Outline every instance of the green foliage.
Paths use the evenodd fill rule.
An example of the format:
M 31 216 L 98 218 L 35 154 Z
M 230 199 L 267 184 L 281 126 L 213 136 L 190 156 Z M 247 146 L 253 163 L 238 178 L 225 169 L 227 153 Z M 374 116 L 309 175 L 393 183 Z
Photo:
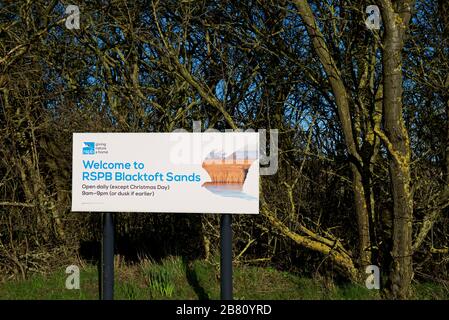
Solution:
M 126 283 L 121 287 L 123 291 L 123 295 L 125 296 L 127 300 L 136 300 L 137 298 L 137 292 L 135 285 L 128 283 Z
M 170 257 L 158 263 L 153 261 L 145 260 L 136 265 L 127 265 L 117 268 L 115 282 L 115 300 L 180 299 L 220 299 L 220 283 L 215 265 L 199 260 L 191 262 L 190 272 L 194 274 L 197 282 L 188 277 L 187 264 L 177 257 Z M 237 265 L 234 269 L 234 299 L 239 300 L 270 299 L 301 300 L 357 300 L 380 299 L 379 291 L 369 290 L 362 286 L 354 284 L 336 285 L 328 280 L 307 278 L 270 268 L 252 267 Z M 67 276 L 62 268 L 48 275 L 36 275 L 26 280 L 13 280 L 0 284 L 0 300 L 7 299 L 44 299 L 93 300 L 98 299 L 98 280 L 97 267 L 89 265 L 81 270 L 81 290 L 69 290 L 65 288 L 65 280 Z M 432 283 L 421 283 L 414 286 L 414 299 L 449 299 L 449 290 L 443 285 Z
M 170 258 L 164 260 L 161 264 L 154 263 L 149 260 L 143 260 L 141 263 L 141 268 L 151 292 L 151 296 L 160 296 L 169 298 L 172 297 L 175 291 L 175 287 L 174 278 L 180 274 L 181 270 L 181 262 L 179 258 L 168 257 Z
M 173 284 L 170 279 L 170 275 L 168 271 L 164 269 L 160 269 L 158 270 L 150 270 L 147 275 L 150 289 L 154 292 L 160 293 L 162 295 L 168 297 L 172 296 L 175 288 Z

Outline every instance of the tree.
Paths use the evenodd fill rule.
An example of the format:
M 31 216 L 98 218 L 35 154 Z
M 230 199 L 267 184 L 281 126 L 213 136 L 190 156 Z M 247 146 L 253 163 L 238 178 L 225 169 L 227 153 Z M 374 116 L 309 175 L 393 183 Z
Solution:
M 411 192 L 410 163 L 411 155 L 410 142 L 403 115 L 402 95 L 403 91 L 403 73 L 402 68 L 404 44 L 415 1 L 408 0 L 392 2 L 388 0 L 380 0 L 382 17 L 384 22 L 385 32 L 383 38 L 383 104 L 385 136 L 382 131 L 377 132 L 387 147 L 390 154 L 390 165 L 391 187 L 393 195 L 394 211 L 393 238 L 393 248 L 392 252 L 393 264 L 390 277 L 392 295 L 396 298 L 407 298 L 410 294 L 410 286 L 413 275 L 412 262 L 412 235 L 413 213 L 413 200 Z

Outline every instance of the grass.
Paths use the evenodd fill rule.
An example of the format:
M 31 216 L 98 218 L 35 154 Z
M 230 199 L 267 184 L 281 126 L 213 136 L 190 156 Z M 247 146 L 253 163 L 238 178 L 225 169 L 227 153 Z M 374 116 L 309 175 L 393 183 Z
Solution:
M 220 293 L 219 269 L 217 265 L 202 261 L 187 262 L 178 257 L 170 257 L 158 263 L 148 260 L 143 260 L 137 265 L 123 265 L 116 268 L 115 273 L 115 299 L 126 300 L 193 299 L 219 299 Z M 303 300 L 315 300 L 326 299 L 339 300 L 380 299 L 379 291 L 369 290 L 362 286 L 353 284 L 342 285 L 338 286 L 328 281 L 306 278 L 269 268 L 235 265 L 234 270 L 234 299 L 239 300 L 266 299 Z M 96 266 L 90 265 L 80 270 L 80 290 L 69 290 L 65 288 L 66 276 L 64 267 L 48 275 L 35 275 L 26 280 L 11 280 L 0 284 L 0 299 L 42 299 L 93 300 L 98 299 L 98 270 Z M 449 299 L 449 290 L 440 285 L 429 283 L 423 283 L 414 285 L 415 299 Z

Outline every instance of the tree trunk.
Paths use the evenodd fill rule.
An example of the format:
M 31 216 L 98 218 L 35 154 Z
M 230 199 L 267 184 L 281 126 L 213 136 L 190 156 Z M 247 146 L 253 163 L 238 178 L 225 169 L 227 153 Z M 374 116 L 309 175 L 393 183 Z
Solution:
M 411 14 L 412 1 L 400 1 L 395 9 L 389 0 L 382 0 L 382 13 L 385 26 L 383 60 L 383 80 L 384 98 L 383 102 L 384 114 L 384 125 L 386 133 L 384 141 L 387 145 L 390 155 L 390 163 L 389 168 L 394 209 L 392 264 L 390 272 L 390 287 L 389 293 L 392 298 L 405 299 L 409 297 L 411 281 L 413 276 L 412 259 L 412 236 L 413 202 L 410 187 L 410 159 L 411 155 L 409 138 L 403 117 L 402 96 L 403 92 L 402 69 L 402 51 L 404 44 L 405 34 Z
M 449 184 L 449 97 L 446 102 L 446 117 L 447 121 L 446 124 L 446 150 L 445 155 L 444 157 L 446 161 L 445 165 L 446 183 L 448 186 Z M 449 74 L 447 78 L 448 90 L 449 88 Z
M 354 281 L 358 279 L 358 273 L 356 268 L 349 253 L 346 251 L 338 240 L 331 240 L 322 237 L 317 234 L 315 234 L 309 230 L 304 230 L 306 228 L 300 228 L 303 232 L 305 231 L 305 235 L 300 234 L 290 229 L 280 220 L 276 216 L 268 207 L 264 201 L 262 200 L 261 214 L 265 216 L 270 221 L 271 225 L 277 229 L 281 234 L 289 238 L 299 245 L 304 247 L 321 253 L 330 258 L 341 271 L 350 279 Z
M 359 246 L 359 261 L 361 272 L 363 273 L 366 267 L 371 264 L 372 253 L 370 237 L 370 223 L 369 214 L 367 206 L 367 201 L 365 195 L 364 185 L 362 180 L 362 176 L 359 171 L 354 164 L 351 164 L 353 177 L 353 189 L 355 204 L 357 219 L 358 232 Z
M 371 264 L 371 248 L 369 218 L 369 214 L 366 195 L 364 188 L 361 170 L 362 164 L 362 159 L 358 151 L 356 141 L 354 137 L 352 121 L 349 105 L 350 105 L 349 96 L 343 81 L 340 70 L 338 69 L 315 19 L 314 15 L 307 1 L 299 0 L 295 2 L 299 13 L 305 24 L 314 48 L 327 75 L 336 102 L 338 114 L 351 163 L 352 179 L 356 216 L 358 226 L 359 242 L 359 264 L 360 270 L 363 274 L 366 266 Z

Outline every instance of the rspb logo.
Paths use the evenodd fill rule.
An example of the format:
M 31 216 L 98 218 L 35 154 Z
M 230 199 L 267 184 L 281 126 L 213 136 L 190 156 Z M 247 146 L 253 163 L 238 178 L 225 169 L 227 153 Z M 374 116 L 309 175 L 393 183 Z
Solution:
M 85 155 L 90 155 L 95 154 L 95 142 L 82 142 L 84 143 L 84 147 L 82 149 L 82 153 Z

